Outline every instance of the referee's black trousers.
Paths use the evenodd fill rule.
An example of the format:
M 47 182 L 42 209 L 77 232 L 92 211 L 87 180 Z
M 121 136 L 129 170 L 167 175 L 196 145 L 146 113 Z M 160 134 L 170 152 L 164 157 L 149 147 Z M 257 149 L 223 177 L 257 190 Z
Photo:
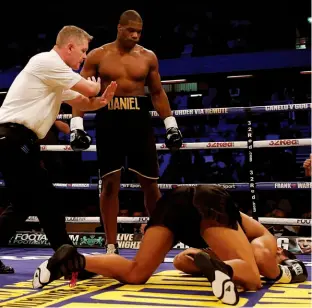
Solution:
M 40 166 L 40 147 L 37 142 L 37 139 L 34 133 L 21 125 L 7 123 L 9 124 L 0 124 L 0 169 L 8 191 L 11 204 L 0 216 L 0 246 L 6 246 L 15 232 L 23 230 L 24 223 L 30 213 L 34 213 L 39 219 L 41 225 L 54 251 L 63 244 L 72 244 L 66 230 L 65 217 L 62 213 L 59 200 L 56 200 L 56 192 L 46 170 Z

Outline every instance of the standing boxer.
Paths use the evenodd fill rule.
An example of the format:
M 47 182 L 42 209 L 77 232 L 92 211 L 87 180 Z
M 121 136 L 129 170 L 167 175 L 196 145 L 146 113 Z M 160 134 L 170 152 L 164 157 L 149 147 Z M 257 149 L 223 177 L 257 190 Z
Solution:
M 117 231 L 117 217 L 119 210 L 119 196 L 121 171 L 125 164 L 125 158 L 128 158 L 128 169 L 136 173 L 144 194 L 144 201 L 148 214 L 151 214 L 155 207 L 156 202 L 161 196 L 157 183 L 158 175 L 158 158 L 150 115 L 148 111 L 150 100 L 145 95 L 144 84 L 148 86 L 153 106 L 164 122 L 166 129 L 165 144 L 170 149 L 179 149 L 182 144 L 182 136 L 175 119 L 171 114 L 171 110 L 166 93 L 162 87 L 158 67 L 158 59 L 154 53 L 138 44 L 141 35 L 143 23 L 139 14 L 135 10 L 124 11 L 120 17 L 117 29 L 117 37 L 115 41 L 104 45 L 91 51 L 84 64 L 81 74 L 86 78 L 90 76 L 100 76 L 102 81 L 102 92 L 109 84 L 114 79 L 118 84 L 116 95 L 106 108 L 101 109 L 96 116 L 96 141 L 97 153 L 102 180 L 102 190 L 100 200 L 100 207 L 106 235 L 106 245 L 107 253 L 118 253 L 118 248 L 116 243 Z M 78 129 L 83 131 L 83 113 L 76 109 L 73 113 L 71 124 L 72 131 Z M 74 136 L 71 142 L 75 142 Z
M 82 108 L 84 110 L 94 110 L 104 107 L 113 97 L 116 87 L 116 83 L 111 83 L 101 97 L 91 99 L 87 97 L 96 95 L 100 92 L 101 81 L 93 77 L 87 80 L 72 70 L 77 70 L 85 59 L 91 37 L 86 31 L 74 26 L 64 26 L 57 35 L 56 43 L 52 50 L 34 55 L 13 82 L 0 109 L 0 169 L 8 191 L 11 203 L 0 216 L 0 246 L 7 245 L 9 240 L 17 230 L 21 230 L 24 222 L 32 210 L 36 213 L 54 251 L 64 243 L 72 244 L 66 231 L 65 218 L 61 213 L 61 209 L 57 209 L 58 201 L 55 197 L 55 189 L 50 178 L 40 162 L 40 148 L 37 140 L 44 138 L 57 118 L 62 101 L 74 107 Z M 79 132 L 80 138 L 77 142 L 88 142 L 89 138 L 85 133 Z

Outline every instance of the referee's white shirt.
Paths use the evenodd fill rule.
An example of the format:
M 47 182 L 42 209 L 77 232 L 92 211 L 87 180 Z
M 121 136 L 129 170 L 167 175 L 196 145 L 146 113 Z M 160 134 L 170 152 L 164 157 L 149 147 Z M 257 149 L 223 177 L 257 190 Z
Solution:
M 0 109 L 0 124 L 11 122 L 21 124 L 33 131 L 40 139 L 44 138 L 52 126 L 56 119 L 59 112 L 62 101 L 74 99 L 79 93 L 68 89 L 81 80 L 82 76 L 72 70 L 61 58 L 56 51 L 52 51 L 40 53 L 32 57 L 24 68 L 18 75 L 12 84 Z

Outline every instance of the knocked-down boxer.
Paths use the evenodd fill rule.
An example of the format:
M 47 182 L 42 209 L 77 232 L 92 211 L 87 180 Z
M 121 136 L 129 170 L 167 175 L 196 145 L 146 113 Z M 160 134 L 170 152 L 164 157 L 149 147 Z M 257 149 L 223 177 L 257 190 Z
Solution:
M 307 278 L 307 271 L 305 265 L 299 260 L 297 260 L 295 255 L 287 250 L 277 247 L 277 243 L 276 239 L 262 224 L 250 217 L 240 212 L 241 218 L 240 224 L 244 232 L 250 243 L 260 274 L 266 278 L 281 283 L 296 283 L 305 281 Z M 207 248 L 200 249 L 196 248 L 189 248 L 175 256 L 173 263 L 176 269 L 180 270 L 188 274 L 195 275 L 201 275 L 203 274 L 194 262 L 194 254 L 205 252 L 216 257 L 214 253 L 211 249 Z M 227 259 L 221 259 L 226 262 Z
M 240 225 L 241 219 L 239 210 L 226 190 L 216 185 L 200 185 L 196 187 L 179 187 L 165 194 L 159 201 L 147 225 L 145 234 L 137 254 L 132 261 L 118 255 L 107 255 L 85 256 L 77 252 L 76 248 L 70 245 L 62 245 L 50 259 L 42 263 L 34 273 L 33 282 L 33 288 L 41 288 L 64 275 L 79 272 L 83 269 L 130 284 L 141 284 L 146 282 L 162 262 L 170 249 L 180 241 L 191 247 L 200 248 L 208 245 L 214 251 L 218 258 L 205 253 L 199 253 L 194 256 L 195 264 L 211 283 L 213 294 L 224 303 L 234 305 L 238 303 L 239 297 L 234 281 L 238 281 L 249 290 L 256 290 L 261 287 L 260 273 L 250 244 Z

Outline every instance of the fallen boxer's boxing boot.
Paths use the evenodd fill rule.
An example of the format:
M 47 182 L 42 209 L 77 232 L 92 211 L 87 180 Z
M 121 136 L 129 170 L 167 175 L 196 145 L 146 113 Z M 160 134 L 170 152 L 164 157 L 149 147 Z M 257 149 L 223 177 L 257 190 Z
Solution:
M 53 281 L 58 279 L 63 276 L 68 277 L 68 275 L 73 274 L 74 278 L 77 279 L 77 273 L 84 270 L 85 264 L 85 259 L 83 255 L 78 253 L 77 249 L 73 246 L 66 244 L 60 247 L 49 260 L 43 262 L 36 270 L 33 277 L 33 289 L 42 288 L 47 285 Z
M 13 268 L 9 266 L 6 266 L 0 259 L 0 274 L 13 274 L 15 272 Z
M 233 281 L 232 280 L 233 272 L 232 268 L 220 260 L 217 259 L 204 252 L 200 252 L 194 256 L 194 262 L 197 267 L 201 270 L 203 274 L 208 280 L 211 283 L 213 294 L 225 304 L 234 305 L 238 304 L 239 298 L 239 294 Z

